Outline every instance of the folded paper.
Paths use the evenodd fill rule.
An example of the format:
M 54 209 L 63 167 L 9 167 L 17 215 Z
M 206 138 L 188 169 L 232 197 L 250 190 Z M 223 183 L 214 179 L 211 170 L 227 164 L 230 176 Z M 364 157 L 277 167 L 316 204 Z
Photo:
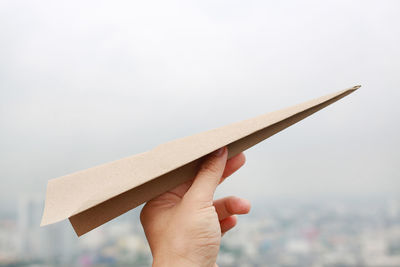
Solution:
M 41 226 L 51 224 L 68 218 L 78 236 L 82 235 L 95 228 L 190 179 L 194 177 L 204 156 L 217 149 L 224 146 L 228 146 L 228 159 L 299 121 L 353 92 L 361 86 L 355 87 L 335 93 L 284 109 L 208 131 L 162 144 L 147 152 L 142 153 L 50 180 L 47 186 L 45 206 Z

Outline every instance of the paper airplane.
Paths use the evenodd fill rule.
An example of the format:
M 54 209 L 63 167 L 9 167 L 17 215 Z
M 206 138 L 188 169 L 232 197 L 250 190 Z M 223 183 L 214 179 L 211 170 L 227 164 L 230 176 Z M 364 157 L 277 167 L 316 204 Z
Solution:
M 360 86 L 355 87 L 312 100 L 301 104 L 215 129 L 162 144 L 147 152 L 142 153 L 50 180 L 47 186 L 46 200 L 41 225 L 51 224 L 68 218 L 78 237 L 124 213 L 157 196 L 194 177 L 204 156 L 221 147 L 228 146 L 228 159 L 269 137 L 357 90 Z

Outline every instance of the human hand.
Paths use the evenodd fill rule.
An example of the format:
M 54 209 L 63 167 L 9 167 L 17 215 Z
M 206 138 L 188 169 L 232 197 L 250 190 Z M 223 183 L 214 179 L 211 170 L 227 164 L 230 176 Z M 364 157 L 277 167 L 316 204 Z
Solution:
M 219 183 L 238 169 L 244 164 L 245 158 L 243 152 L 227 160 L 227 148 L 224 147 L 210 154 L 201 167 L 196 177 L 153 199 L 146 204 L 142 210 L 140 217 L 153 257 L 153 267 L 162 266 L 197 266 L 201 267 L 216 266 L 216 261 L 219 250 L 222 235 L 234 227 L 237 222 L 236 214 L 247 214 L 250 209 L 250 204 L 247 200 L 231 196 L 213 201 L 214 192 Z

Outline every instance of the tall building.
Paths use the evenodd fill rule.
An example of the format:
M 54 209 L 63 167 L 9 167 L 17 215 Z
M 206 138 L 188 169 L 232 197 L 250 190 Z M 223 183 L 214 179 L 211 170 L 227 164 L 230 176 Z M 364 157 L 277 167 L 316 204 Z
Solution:
M 43 201 L 38 196 L 34 195 L 22 195 L 19 199 L 18 204 L 17 223 L 19 236 L 18 241 L 18 248 L 20 256 L 24 258 L 29 259 L 35 258 L 39 256 L 43 256 L 47 253 L 43 245 L 43 235 L 39 227 L 40 223 L 40 218 L 43 206 Z
M 68 261 L 73 253 L 72 248 L 73 248 L 72 241 L 74 237 L 71 229 L 67 228 L 66 223 L 61 223 L 45 227 L 40 227 L 41 217 L 44 205 L 44 201 L 40 196 L 34 195 L 23 195 L 19 198 L 18 205 L 17 223 L 18 229 L 18 251 L 20 259 L 33 260 L 42 260 L 46 262 L 62 263 Z

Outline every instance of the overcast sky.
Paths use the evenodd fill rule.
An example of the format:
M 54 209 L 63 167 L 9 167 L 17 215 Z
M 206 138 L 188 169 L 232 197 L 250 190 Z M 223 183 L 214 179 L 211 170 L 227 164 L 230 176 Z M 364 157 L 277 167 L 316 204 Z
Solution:
M 400 66 L 400 1 L 111 1 L 0 1 L 0 210 L 8 209 L 20 194 L 38 193 L 44 195 L 47 180 L 59 176 L 148 150 L 161 143 L 288 106 L 359 84 L 363 86 L 360 90 L 255 147 L 247 152 L 247 165 L 217 190 L 219 195 L 234 194 L 252 199 L 279 196 L 400 194 L 399 166 Z

